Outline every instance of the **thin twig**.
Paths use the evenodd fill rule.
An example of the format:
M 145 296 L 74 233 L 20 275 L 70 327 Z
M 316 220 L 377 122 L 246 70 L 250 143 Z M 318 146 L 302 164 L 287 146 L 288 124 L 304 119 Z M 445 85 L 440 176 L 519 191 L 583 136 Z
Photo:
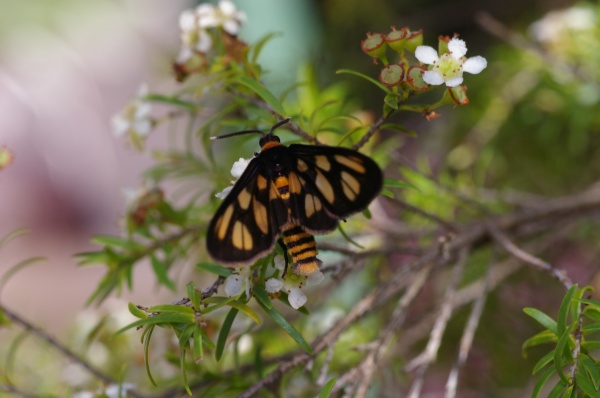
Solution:
M 424 352 L 406 365 L 405 370 L 410 371 L 416 369 L 417 376 L 414 380 L 409 393 L 407 397 L 418 398 L 424 381 L 424 377 L 428 366 L 436 360 L 438 351 L 441 344 L 441 340 L 453 310 L 453 300 L 456 293 L 456 289 L 461 278 L 468 256 L 469 250 L 466 246 L 461 251 L 450 282 L 444 295 L 441 309 L 433 328 L 430 334 L 430 338 Z
M 449 375 L 446 385 L 446 391 L 445 398 L 454 398 L 456 395 L 459 374 L 467 359 L 473 342 L 474 336 L 480 320 L 486 300 L 487 295 L 490 287 L 491 274 L 493 259 L 488 264 L 483 283 L 481 286 L 481 291 L 474 303 L 461 339 L 459 350 L 459 354 L 455 363 Z
M 8 309 L 4 306 L 0 306 L 0 310 L 12 321 L 32 333 L 37 337 L 45 341 L 65 357 L 81 366 L 94 376 L 106 384 L 118 384 L 118 382 L 111 377 L 94 367 L 88 362 L 76 354 L 68 348 L 59 342 L 45 331 L 35 326 L 14 312 Z M 135 398 L 142 398 L 145 396 L 140 393 L 133 390 L 128 390 L 128 394 Z
M 568 289 L 573 285 L 573 282 L 565 272 L 557 269 L 550 264 L 524 251 L 517 246 L 501 231 L 494 224 L 488 223 L 487 227 L 489 232 L 498 243 L 508 252 L 512 255 L 528 264 L 535 266 L 550 274 L 560 282 Z

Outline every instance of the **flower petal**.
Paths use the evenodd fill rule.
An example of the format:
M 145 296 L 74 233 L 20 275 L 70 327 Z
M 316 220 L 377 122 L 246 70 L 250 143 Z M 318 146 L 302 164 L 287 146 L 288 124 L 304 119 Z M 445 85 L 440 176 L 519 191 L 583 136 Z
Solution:
M 273 278 L 269 278 L 265 283 L 265 290 L 269 293 L 275 293 L 279 291 L 283 288 L 284 284 L 284 282 L 278 279 Z
M 464 80 L 462 76 L 457 76 L 459 77 L 456 77 L 446 80 L 446 82 L 445 82 L 447 87 L 454 87 L 460 85 L 463 81 Z
M 415 51 L 415 57 L 421 62 L 427 64 L 433 64 L 438 61 L 439 57 L 437 51 L 433 48 L 429 46 L 418 46 Z
M 231 170 L 231 174 L 235 179 L 240 178 L 243 173 L 248 165 L 250 163 L 251 159 L 245 160 L 247 159 L 241 158 L 238 161 L 234 162 L 234 163 Z
M 274 264 L 275 268 L 283 272 L 284 268 L 285 268 L 285 258 L 282 256 L 281 255 L 277 255 L 274 259 Z
M 443 78 L 438 72 L 434 70 L 429 70 L 431 71 L 425 71 L 422 76 L 423 80 L 427 83 L 431 85 L 439 85 L 445 82 Z
M 307 280 L 307 286 L 310 286 L 319 284 L 323 281 L 325 277 L 323 273 L 319 271 L 318 271 L 308 275 Z
M 301 307 L 306 303 L 307 299 L 307 298 L 300 288 L 293 288 L 289 290 L 288 300 L 291 306 L 295 309 L 297 309 Z
M 225 199 L 230 192 L 232 190 L 233 186 L 229 186 L 225 188 L 220 192 L 215 194 L 216 197 L 220 199 Z
M 476 56 L 468 59 L 463 63 L 463 71 L 473 74 L 477 74 L 487 67 L 487 61 L 484 57 L 480 56 Z
M 239 292 L 241 288 L 245 278 L 244 279 L 241 275 L 235 274 L 231 274 L 233 275 L 228 276 L 225 282 L 225 293 L 230 297 L 235 295 Z
M 453 58 L 458 59 L 462 57 L 467 53 L 467 49 L 465 41 L 457 38 L 454 38 L 449 41 L 448 45 L 448 49 L 452 54 Z

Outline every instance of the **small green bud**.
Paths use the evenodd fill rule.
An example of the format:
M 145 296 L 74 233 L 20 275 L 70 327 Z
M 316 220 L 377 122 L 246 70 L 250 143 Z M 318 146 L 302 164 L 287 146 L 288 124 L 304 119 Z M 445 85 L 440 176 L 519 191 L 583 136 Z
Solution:
M 386 53 L 386 46 L 385 35 L 378 33 L 370 34 L 372 33 L 367 33 L 367 38 L 361 42 L 361 50 L 370 56 L 373 57 L 374 63 L 377 63 L 377 59 L 386 60 L 385 51 Z
M 379 80 L 385 85 L 389 87 L 396 86 L 401 83 L 404 79 L 405 74 L 404 63 L 398 64 L 390 64 L 384 67 L 381 71 L 379 76 Z
M 395 26 L 392 26 L 392 31 L 386 35 L 385 39 L 390 48 L 399 53 L 403 52 L 408 32 L 409 34 L 409 30 L 406 26 L 400 30 L 396 30 Z
M 423 29 L 419 29 L 418 31 L 413 31 L 415 32 L 409 31 L 407 32 L 407 36 L 405 44 L 405 49 L 409 51 L 414 53 L 417 47 L 423 44 Z
M 438 39 L 438 54 L 444 54 L 449 52 L 448 45 L 448 44 L 451 39 L 449 36 L 439 36 Z
M 428 70 L 427 67 L 423 66 L 417 65 L 410 67 L 406 75 L 406 80 L 411 88 L 417 91 L 425 91 L 431 86 L 423 80 L 423 73 Z
M 448 89 L 447 91 L 453 102 L 458 105 L 466 105 L 470 102 L 466 94 L 467 88 L 466 86 L 458 85 L 459 86 L 450 87 L 446 88 Z

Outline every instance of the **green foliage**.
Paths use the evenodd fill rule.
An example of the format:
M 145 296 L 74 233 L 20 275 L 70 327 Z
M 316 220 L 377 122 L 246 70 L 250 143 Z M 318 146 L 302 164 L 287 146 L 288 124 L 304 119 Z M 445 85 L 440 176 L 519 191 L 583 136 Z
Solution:
M 546 330 L 527 340 L 523 345 L 524 354 L 531 348 L 542 345 L 552 344 L 553 348 L 540 359 L 534 367 L 533 375 L 544 370 L 538 379 L 532 394 L 535 398 L 539 397 L 545 387 L 549 385 L 553 376 L 559 376 L 548 396 L 573 396 L 596 397 L 600 395 L 600 360 L 593 358 L 592 350 L 596 347 L 598 340 L 592 337 L 600 328 L 595 320 L 586 315 L 590 313 L 597 313 L 600 309 L 600 302 L 581 298 L 592 290 L 590 287 L 579 288 L 575 284 L 567 292 L 559 309 L 556 321 L 537 309 L 527 308 L 525 312 L 543 326 Z

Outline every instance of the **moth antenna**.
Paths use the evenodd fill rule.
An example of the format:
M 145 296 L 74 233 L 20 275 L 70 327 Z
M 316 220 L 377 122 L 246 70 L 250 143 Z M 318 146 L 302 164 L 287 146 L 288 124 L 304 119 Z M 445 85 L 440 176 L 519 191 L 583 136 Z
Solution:
M 261 134 L 263 137 L 267 135 L 272 135 L 274 130 L 283 125 L 287 123 L 291 120 L 291 118 L 287 118 L 283 120 L 274 125 L 270 130 L 268 134 L 265 134 L 263 131 L 255 129 L 250 130 L 246 130 L 232 133 L 216 136 L 211 136 L 210 139 L 213 140 L 221 139 L 236 136 L 248 134 L 255 133 Z

